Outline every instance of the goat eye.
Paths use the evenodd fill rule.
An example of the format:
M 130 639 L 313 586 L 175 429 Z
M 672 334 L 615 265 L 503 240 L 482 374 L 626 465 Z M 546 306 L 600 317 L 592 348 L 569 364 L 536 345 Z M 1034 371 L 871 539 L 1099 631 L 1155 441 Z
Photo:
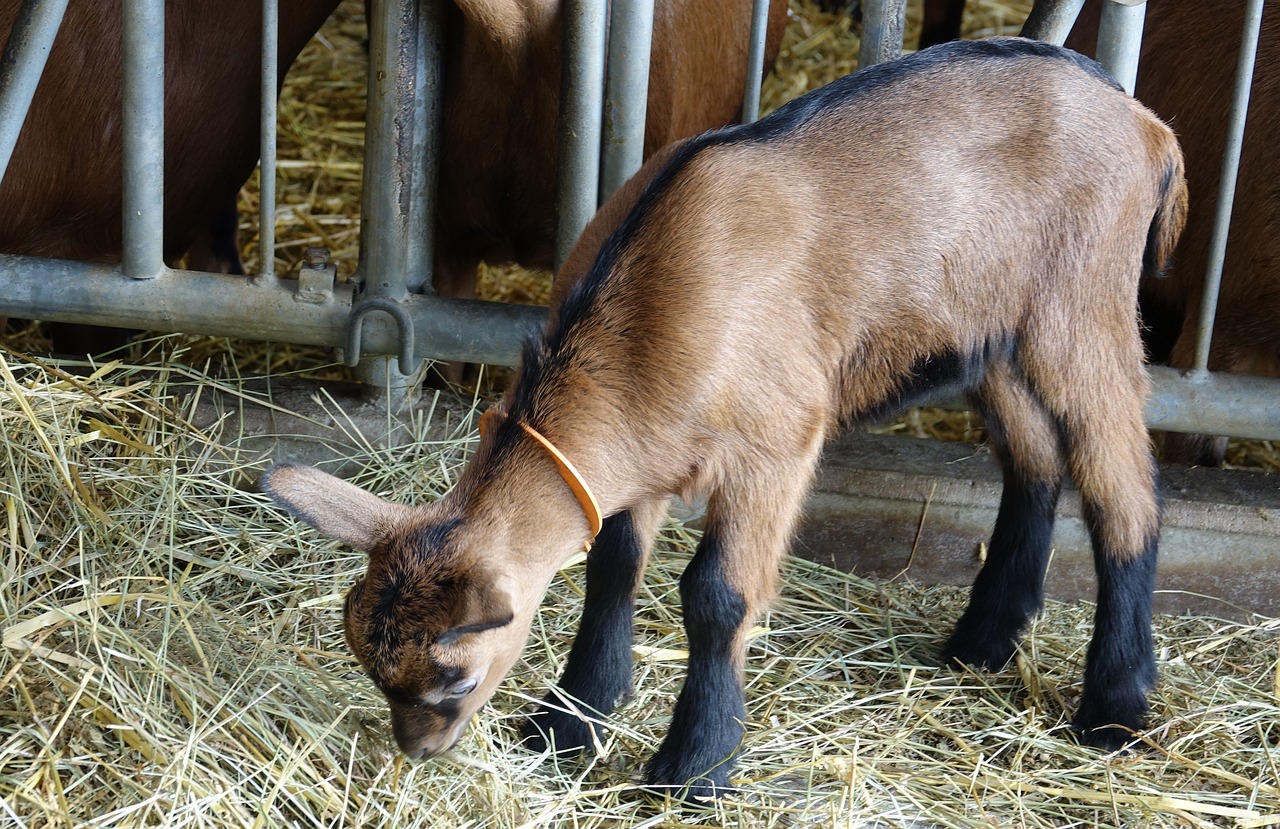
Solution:
M 476 680 L 468 680 L 457 684 L 448 689 L 448 694 L 453 697 L 464 697 L 471 693 L 475 688 L 477 684 Z

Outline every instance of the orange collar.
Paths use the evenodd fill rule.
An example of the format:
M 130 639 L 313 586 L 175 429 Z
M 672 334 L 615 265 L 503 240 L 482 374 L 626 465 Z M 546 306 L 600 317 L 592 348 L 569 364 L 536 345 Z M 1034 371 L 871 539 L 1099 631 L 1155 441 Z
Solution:
M 546 450 L 555 464 L 559 473 L 578 501 L 589 524 L 589 535 L 584 545 L 585 552 L 590 550 L 594 539 L 602 528 L 602 517 L 599 505 L 591 489 L 571 462 L 545 437 L 522 420 L 517 422 L 523 430 Z M 479 427 L 481 434 L 485 433 L 494 420 L 505 416 L 496 406 L 487 410 L 480 418 Z

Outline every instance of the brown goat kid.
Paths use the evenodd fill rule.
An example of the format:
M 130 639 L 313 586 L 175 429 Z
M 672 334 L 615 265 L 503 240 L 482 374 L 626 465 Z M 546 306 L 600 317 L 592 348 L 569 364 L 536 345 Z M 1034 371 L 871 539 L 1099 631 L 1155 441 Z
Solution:
M 680 584 L 689 648 L 688 674 L 666 738 L 648 769 L 651 783 L 693 798 L 723 792 L 744 735 L 744 635 L 775 594 L 778 571 L 824 443 L 848 424 L 882 418 L 942 389 L 964 389 L 987 420 L 1006 482 L 987 561 L 944 654 L 972 665 L 998 669 L 1011 658 L 1021 630 L 1040 606 L 1055 506 L 1067 469 L 1081 492 L 1100 577 L 1099 605 L 1076 724 L 1089 744 L 1119 748 L 1142 726 L 1156 673 L 1149 626 L 1159 518 L 1154 467 L 1142 418 L 1146 382 L 1135 312 L 1138 276 L 1163 262 L 1181 227 L 1185 198 L 1180 151 L 1171 132 L 1090 61 L 1056 47 L 1017 39 L 950 44 L 867 69 L 794 101 L 758 123 L 705 134 L 659 155 L 599 213 L 562 271 L 552 315 L 453 492 L 425 508 L 395 505 L 307 466 L 277 465 L 264 476 L 264 488 L 303 521 L 370 554 L 368 573 L 350 592 L 344 613 L 348 644 L 389 701 L 397 744 L 410 756 L 435 755 L 451 747 L 519 655 L 545 587 L 588 533 L 594 507 L 565 481 L 593 491 L 605 520 L 588 559 L 584 616 L 563 676 L 527 729 L 535 744 L 549 735 L 558 751 L 593 745 L 591 722 L 565 710 L 565 698 L 591 718 L 606 716 L 630 689 L 633 596 L 670 494 L 707 495 L 707 531 Z M 535 431 L 573 464 L 564 472 Z

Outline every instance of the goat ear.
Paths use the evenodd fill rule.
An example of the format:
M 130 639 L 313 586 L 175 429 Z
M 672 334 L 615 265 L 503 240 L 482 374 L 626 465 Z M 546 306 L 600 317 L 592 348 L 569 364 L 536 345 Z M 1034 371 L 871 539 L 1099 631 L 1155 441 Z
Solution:
M 502 581 L 487 581 L 481 585 L 473 583 L 473 588 L 467 591 L 465 600 L 461 604 L 460 613 L 456 624 L 439 635 L 436 641 L 442 645 L 453 645 L 463 636 L 506 626 L 514 620 L 512 595 Z
M 285 463 L 273 466 L 264 472 L 260 480 L 261 489 L 296 517 L 327 536 L 343 542 L 356 549 L 367 552 L 371 551 L 390 529 L 407 518 L 411 508 L 389 502 L 339 478 L 309 466 Z

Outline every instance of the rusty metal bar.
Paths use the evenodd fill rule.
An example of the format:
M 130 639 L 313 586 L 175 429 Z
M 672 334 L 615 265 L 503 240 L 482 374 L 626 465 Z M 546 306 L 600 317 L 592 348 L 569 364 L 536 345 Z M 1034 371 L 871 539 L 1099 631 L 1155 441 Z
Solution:
M 895 59 L 901 54 L 905 27 L 906 0 L 863 0 L 862 5 L 863 12 L 862 35 L 859 54 L 859 68 Z

